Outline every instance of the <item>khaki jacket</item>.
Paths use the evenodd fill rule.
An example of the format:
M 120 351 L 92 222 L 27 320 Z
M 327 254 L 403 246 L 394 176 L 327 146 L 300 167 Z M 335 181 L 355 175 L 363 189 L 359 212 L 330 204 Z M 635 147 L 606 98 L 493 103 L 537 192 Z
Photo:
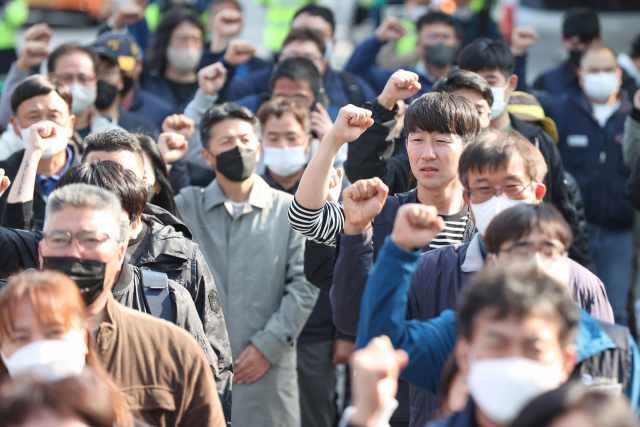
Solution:
M 119 305 L 113 298 L 109 298 L 107 305 L 107 319 L 100 326 L 97 336 L 97 348 L 104 367 L 118 386 L 131 410 L 138 413 L 144 421 L 156 427 L 195 426 L 225 427 L 225 422 L 213 375 L 202 350 L 189 333 L 170 323 Z

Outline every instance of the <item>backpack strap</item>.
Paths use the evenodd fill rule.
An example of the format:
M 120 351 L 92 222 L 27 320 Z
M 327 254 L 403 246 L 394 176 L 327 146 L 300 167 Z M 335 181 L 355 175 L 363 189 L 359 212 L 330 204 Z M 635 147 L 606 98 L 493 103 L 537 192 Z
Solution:
M 141 275 L 143 292 L 151 315 L 157 318 L 163 319 L 175 324 L 175 314 L 171 302 L 168 283 L 168 276 L 164 273 L 156 272 L 144 269 L 140 269 Z
M 358 107 L 362 106 L 366 100 L 363 99 L 363 96 L 355 76 L 354 74 L 347 72 L 341 72 L 340 75 L 342 82 L 347 94 L 350 103 Z

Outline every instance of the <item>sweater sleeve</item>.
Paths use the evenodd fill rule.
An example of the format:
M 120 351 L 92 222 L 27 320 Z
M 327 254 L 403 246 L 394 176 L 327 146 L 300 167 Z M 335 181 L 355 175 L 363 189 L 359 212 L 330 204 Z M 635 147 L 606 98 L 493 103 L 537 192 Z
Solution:
M 288 216 L 292 229 L 302 234 L 306 239 L 330 246 L 336 246 L 336 236 L 343 230 L 345 220 L 344 211 L 341 203 L 335 202 L 326 202 L 322 208 L 316 209 L 308 209 L 299 204 L 294 196 L 293 201 L 288 212 Z

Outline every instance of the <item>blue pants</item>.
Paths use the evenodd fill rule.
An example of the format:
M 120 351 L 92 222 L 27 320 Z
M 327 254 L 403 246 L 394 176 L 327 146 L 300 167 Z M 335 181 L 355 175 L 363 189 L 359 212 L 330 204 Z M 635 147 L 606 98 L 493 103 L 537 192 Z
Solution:
M 627 305 L 633 254 L 633 230 L 611 230 L 589 224 L 588 231 L 590 256 L 595 263 L 597 276 L 603 281 L 613 311 L 616 323 L 624 325 L 628 325 L 628 314 Z

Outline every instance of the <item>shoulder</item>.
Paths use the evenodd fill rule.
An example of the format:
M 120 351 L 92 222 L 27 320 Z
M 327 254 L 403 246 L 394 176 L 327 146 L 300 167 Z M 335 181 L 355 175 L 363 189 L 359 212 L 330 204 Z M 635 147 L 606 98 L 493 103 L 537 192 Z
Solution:
M 466 255 L 469 244 L 469 242 L 467 243 L 451 245 L 434 249 L 424 253 L 419 257 L 418 264 L 418 271 L 428 266 L 430 271 L 433 272 L 433 267 L 435 267 L 439 270 L 446 268 L 450 268 L 453 262 L 456 270 L 459 270 L 458 265 L 458 260 Z
M 603 286 L 602 281 L 593 273 L 585 267 L 571 259 L 568 259 L 569 271 L 569 277 L 570 283 L 574 284 L 578 289 L 583 288 L 581 289 L 594 288 L 599 288 Z
M 179 205 L 194 205 L 202 201 L 205 193 L 209 187 L 205 188 L 197 186 L 188 186 L 181 189 L 179 193 L 175 197 L 175 202 Z

